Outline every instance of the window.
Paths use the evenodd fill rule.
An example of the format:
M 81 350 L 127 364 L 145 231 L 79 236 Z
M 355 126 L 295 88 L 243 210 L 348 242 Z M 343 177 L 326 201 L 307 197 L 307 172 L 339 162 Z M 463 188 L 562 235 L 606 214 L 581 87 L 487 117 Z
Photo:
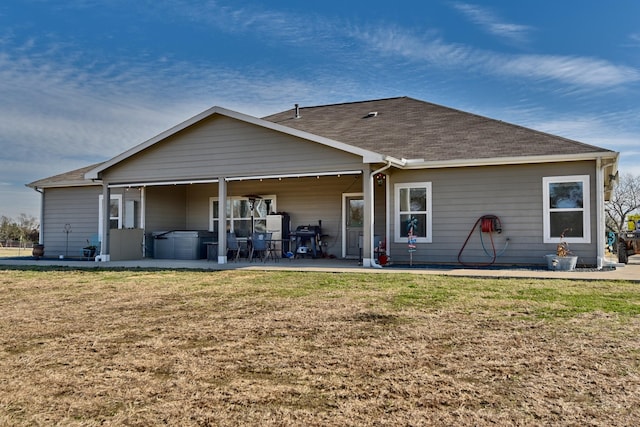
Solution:
M 590 203 L 589 176 L 585 175 L 578 176 L 543 177 L 543 206 L 544 212 L 543 225 L 543 243 L 558 243 L 564 233 L 564 241 L 571 243 L 590 243 L 590 214 L 589 209 Z
M 227 230 L 233 232 L 239 237 L 248 237 L 251 232 L 252 218 L 251 205 L 249 199 L 245 197 L 231 197 L 227 199 L 226 212 L 226 222 Z M 253 212 L 253 230 L 256 232 L 266 232 L 266 218 L 267 214 L 276 210 L 275 204 L 276 200 L 276 196 L 271 195 L 255 200 Z M 210 200 L 210 231 L 218 232 L 219 199 L 213 196 Z
M 122 228 L 122 195 L 117 194 L 117 195 L 110 195 L 109 222 L 109 229 L 118 229 Z M 99 221 L 98 232 L 100 239 L 102 239 L 103 209 L 103 195 L 99 195 Z
M 432 205 L 431 182 L 426 183 L 415 183 L 395 184 L 395 242 L 399 243 L 407 240 L 410 222 L 413 226 L 413 233 L 416 238 L 416 243 L 428 243 L 432 242 L 432 214 L 431 209 Z

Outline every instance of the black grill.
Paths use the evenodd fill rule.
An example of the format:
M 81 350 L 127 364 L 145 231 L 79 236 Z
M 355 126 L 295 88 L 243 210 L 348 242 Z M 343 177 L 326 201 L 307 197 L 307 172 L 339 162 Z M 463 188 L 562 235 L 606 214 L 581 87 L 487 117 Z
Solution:
M 322 233 L 320 225 L 305 225 L 303 226 L 298 226 L 295 231 L 291 233 L 291 236 L 295 237 L 296 247 L 296 256 L 304 255 L 298 252 L 298 247 L 310 247 L 314 258 L 318 256 L 318 251 L 322 256 L 322 248 L 319 244 Z

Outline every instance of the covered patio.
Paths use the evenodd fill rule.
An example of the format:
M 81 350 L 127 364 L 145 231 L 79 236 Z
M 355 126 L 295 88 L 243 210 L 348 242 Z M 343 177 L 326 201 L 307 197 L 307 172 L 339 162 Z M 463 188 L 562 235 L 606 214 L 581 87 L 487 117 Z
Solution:
M 110 200 L 109 205 L 101 208 L 99 213 L 109 212 L 109 219 L 101 218 L 101 251 L 98 259 L 102 261 L 121 261 L 151 258 L 175 258 L 158 252 L 158 239 L 172 232 L 192 231 L 208 236 L 203 242 L 207 247 L 200 246 L 197 258 L 206 258 L 223 265 L 231 261 L 227 255 L 227 233 L 232 233 L 245 245 L 252 232 L 272 233 L 279 242 L 277 251 L 285 262 L 287 252 L 295 258 L 319 258 L 342 259 L 361 261 L 365 252 L 363 246 L 365 230 L 364 223 L 367 204 L 373 208 L 370 218 L 376 217 L 379 222 L 372 230 L 379 242 L 386 234 L 386 179 L 371 186 L 370 172 L 365 170 L 342 170 L 289 174 L 224 177 L 189 181 L 159 182 L 103 183 L 101 203 Z M 318 230 L 317 251 L 302 254 L 295 251 L 301 242 L 296 240 L 296 229 L 310 227 Z M 370 194 L 371 202 L 365 201 L 364 193 Z

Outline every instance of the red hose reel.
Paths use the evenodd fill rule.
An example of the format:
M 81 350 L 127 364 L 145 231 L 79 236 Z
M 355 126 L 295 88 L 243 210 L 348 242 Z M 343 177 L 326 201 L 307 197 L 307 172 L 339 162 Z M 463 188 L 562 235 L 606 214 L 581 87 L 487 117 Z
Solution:
M 501 233 L 502 229 L 501 223 L 499 218 L 494 215 L 485 215 L 479 219 L 481 226 L 481 231 L 487 233 L 492 233 L 494 232 Z
M 502 233 L 502 225 L 499 217 L 492 215 L 484 215 L 478 219 L 471 230 L 458 254 L 458 262 L 464 266 L 479 267 L 489 266 L 495 263 L 498 254 L 496 250 L 493 238 L 493 233 Z M 487 263 L 467 263 L 462 261 L 462 254 L 471 236 L 479 225 L 481 233 L 488 233 L 490 237 L 492 252 L 493 253 L 488 255 L 491 256 L 491 260 Z

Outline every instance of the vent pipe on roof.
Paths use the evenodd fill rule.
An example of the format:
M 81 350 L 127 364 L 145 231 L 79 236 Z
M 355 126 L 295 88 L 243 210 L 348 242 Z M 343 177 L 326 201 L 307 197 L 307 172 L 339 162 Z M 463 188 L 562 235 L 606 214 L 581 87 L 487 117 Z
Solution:
M 295 113 L 294 118 L 297 119 L 301 118 L 299 106 L 299 104 L 295 104 Z

